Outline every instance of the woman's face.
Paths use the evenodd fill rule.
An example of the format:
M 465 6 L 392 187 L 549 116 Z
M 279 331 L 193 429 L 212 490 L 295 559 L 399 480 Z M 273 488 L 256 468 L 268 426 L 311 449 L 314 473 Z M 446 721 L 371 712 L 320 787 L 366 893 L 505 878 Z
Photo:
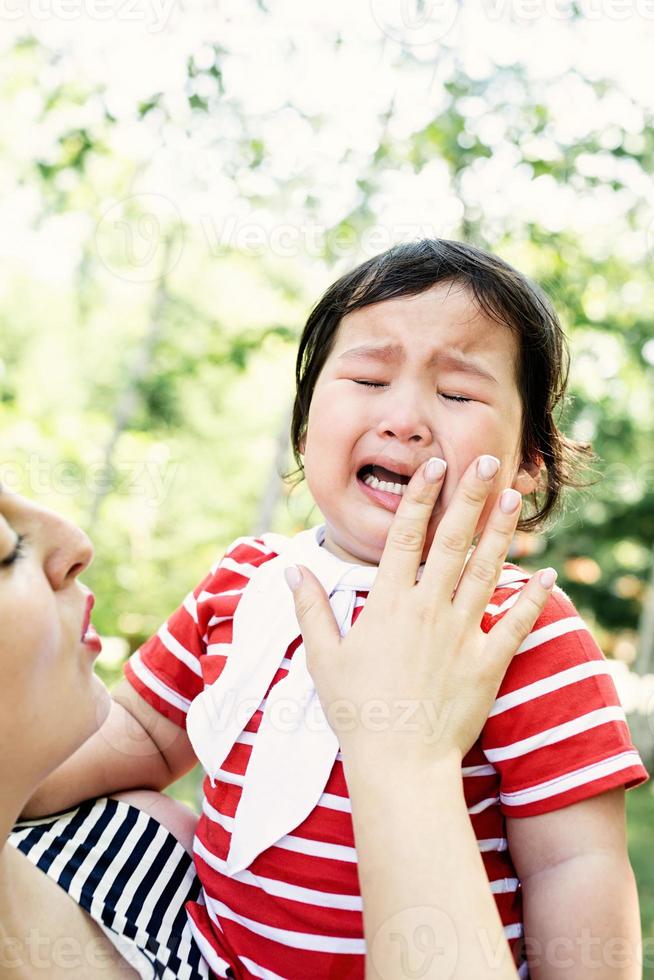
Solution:
M 83 532 L 55 514 L 0 488 L 0 771 L 4 782 L 9 774 L 11 783 L 29 793 L 36 783 L 84 742 L 104 722 L 110 707 L 107 691 L 93 672 L 93 662 L 100 648 L 93 630 L 87 631 L 92 594 L 81 586 L 76 577 L 88 567 L 94 553 L 90 541 Z

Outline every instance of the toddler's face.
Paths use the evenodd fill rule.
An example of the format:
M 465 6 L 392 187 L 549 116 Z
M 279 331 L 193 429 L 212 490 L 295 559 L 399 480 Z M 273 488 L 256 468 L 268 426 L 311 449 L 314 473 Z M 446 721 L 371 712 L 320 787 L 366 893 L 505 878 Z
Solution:
M 357 310 L 342 319 L 332 351 L 315 385 L 302 452 L 308 486 L 326 522 L 325 548 L 348 562 L 378 565 L 400 495 L 366 485 L 372 464 L 410 477 L 429 456 L 443 457 L 448 465 L 445 481 L 432 515 L 421 561 L 425 560 L 436 529 L 458 483 L 470 463 L 484 452 L 500 458 L 501 466 L 476 531 L 480 531 L 500 492 L 511 485 L 525 495 L 535 488 L 537 468 L 523 469 L 520 453 L 522 407 L 516 379 L 518 348 L 513 332 L 480 312 L 470 293 L 458 284 L 440 283 L 419 295 L 388 300 Z M 358 351 L 362 347 L 396 348 L 396 355 Z M 383 482 L 395 482 L 391 474 L 375 471 Z M 374 382 L 378 387 L 364 386 L 361 381 Z

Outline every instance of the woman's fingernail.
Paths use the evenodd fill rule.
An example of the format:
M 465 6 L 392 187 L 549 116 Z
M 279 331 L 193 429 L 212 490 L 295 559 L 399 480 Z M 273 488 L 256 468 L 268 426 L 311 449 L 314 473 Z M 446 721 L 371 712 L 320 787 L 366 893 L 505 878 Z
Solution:
M 445 473 L 447 466 L 446 461 L 437 457 L 431 457 L 427 463 L 425 469 L 425 481 L 434 483 L 438 481 Z
M 520 505 L 522 498 L 520 493 L 514 489 L 510 488 L 502 492 L 500 499 L 500 508 L 504 513 L 509 514 L 514 513 Z
M 547 568 L 540 573 L 539 578 L 540 584 L 546 589 L 552 588 L 557 578 L 557 573 L 555 569 L 551 568 Z
M 284 574 L 291 591 L 295 591 L 298 588 L 302 581 L 302 575 L 298 567 L 294 565 L 291 565 L 284 569 Z
M 489 480 L 497 474 L 500 464 L 500 460 L 491 455 L 484 455 L 480 457 L 477 466 L 477 472 L 479 477 L 484 480 Z

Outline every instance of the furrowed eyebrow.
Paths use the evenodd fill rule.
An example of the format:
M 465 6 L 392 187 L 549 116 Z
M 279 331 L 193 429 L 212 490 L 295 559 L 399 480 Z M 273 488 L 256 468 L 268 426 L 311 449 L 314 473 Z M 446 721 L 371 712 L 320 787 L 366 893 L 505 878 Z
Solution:
M 380 345 L 361 345 L 351 349 L 339 355 L 339 359 L 377 360 L 386 363 L 401 363 L 404 359 L 404 353 L 403 348 L 392 344 Z M 442 366 L 478 376 L 493 383 L 498 384 L 497 379 L 477 363 L 454 353 L 435 351 L 430 358 L 427 366 L 431 367 L 440 363 Z

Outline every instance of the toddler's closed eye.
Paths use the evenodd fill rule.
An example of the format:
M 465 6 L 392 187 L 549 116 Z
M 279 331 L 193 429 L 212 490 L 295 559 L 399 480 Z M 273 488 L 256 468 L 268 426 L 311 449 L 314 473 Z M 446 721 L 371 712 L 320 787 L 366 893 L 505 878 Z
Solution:
M 447 400 L 462 404 L 474 401 L 475 400 L 464 396 L 442 394 L 442 397 Z M 353 383 L 372 388 L 381 388 L 386 386 L 385 383 L 368 381 L 360 379 L 355 379 Z

